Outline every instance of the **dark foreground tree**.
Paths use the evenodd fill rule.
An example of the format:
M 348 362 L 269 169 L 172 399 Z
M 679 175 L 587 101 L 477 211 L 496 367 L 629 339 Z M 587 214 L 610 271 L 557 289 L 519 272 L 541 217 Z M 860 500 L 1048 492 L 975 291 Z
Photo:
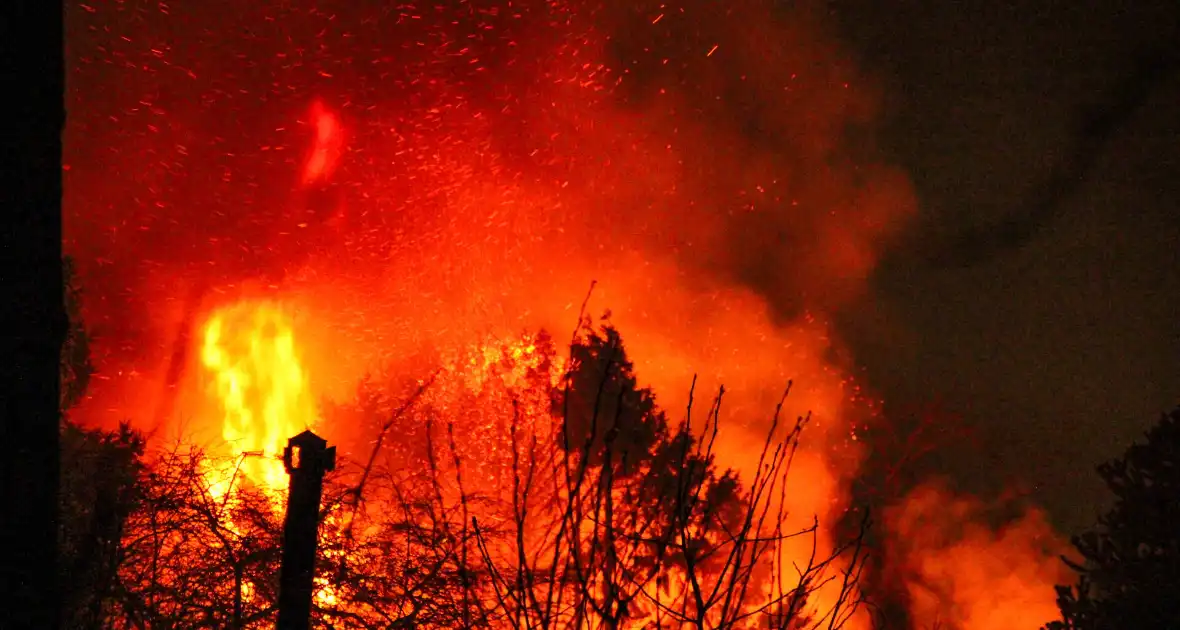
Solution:
M 512 432 L 512 499 L 513 552 L 499 558 L 491 551 L 482 525 L 473 518 L 480 555 L 494 590 L 493 611 L 515 628 L 779 628 L 841 628 L 862 605 L 858 584 L 864 561 L 863 538 L 868 518 L 850 539 L 832 549 L 814 548 L 811 557 L 789 567 L 780 561 L 779 547 L 794 536 L 815 540 L 817 524 L 799 531 L 785 531 L 785 512 L 790 502 L 785 483 L 805 420 L 782 424 L 776 409 L 761 452 L 750 453 L 757 461 L 754 477 L 740 481 L 735 472 L 716 469 L 714 455 L 723 389 L 703 413 L 690 407 L 683 423 L 670 424 L 651 390 L 640 386 L 617 331 L 608 326 L 595 330 L 587 320 L 581 337 L 572 344 L 565 384 L 552 392 L 556 451 L 545 449 L 535 435 L 522 439 L 514 416 Z M 830 589 L 831 599 L 824 608 L 811 599 L 820 588 Z
M 1083 561 L 1077 564 L 1066 560 L 1080 575 L 1077 585 L 1057 587 L 1062 619 L 1048 625 L 1049 630 L 1103 630 L 1112 629 L 1160 630 L 1180 628 L 1180 407 L 1162 417 L 1161 422 L 1148 432 L 1146 443 L 1132 445 L 1123 456 L 1099 467 L 1099 473 L 1116 497 L 1114 508 L 1101 518 L 1096 528 L 1074 539 L 1074 544 Z
M 0 372 L 4 385 L 3 408 L 0 412 L 0 441 L 6 450 L 0 460 L 0 617 L 0 625 L 7 629 L 31 628 L 50 630 L 57 627 L 58 591 L 55 573 L 59 446 L 55 411 L 60 397 L 57 375 L 58 357 L 67 328 L 61 297 L 62 207 L 62 138 L 65 119 L 64 102 L 65 71 L 63 4 L 20 0 L 2 3 L 4 33 L 12 33 L 18 28 L 30 36 L 25 39 L 5 36 L 2 68 L 5 93 L 23 95 L 8 106 L 1 171 L 6 180 L 0 200 L 6 227 L 0 233 L 4 272 L 4 359 Z
M 137 504 L 145 439 L 125 424 L 111 432 L 78 426 L 69 419 L 68 412 L 84 397 L 92 370 L 89 352 L 89 336 L 82 320 L 82 295 L 70 258 L 63 259 L 65 292 L 64 301 L 69 323 L 60 361 L 60 429 L 61 451 L 60 492 L 58 499 L 58 580 L 61 598 L 58 618 L 63 627 L 74 629 L 103 628 L 109 599 L 115 589 L 127 519 Z

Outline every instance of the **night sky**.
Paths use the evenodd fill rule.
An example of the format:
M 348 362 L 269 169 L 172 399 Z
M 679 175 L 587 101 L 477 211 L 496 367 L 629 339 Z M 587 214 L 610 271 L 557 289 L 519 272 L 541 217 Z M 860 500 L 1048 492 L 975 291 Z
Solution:
M 864 243 L 888 243 L 864 291 L 830 290 L 840 296 L 820 305 L 838 312 L 838 333 L 862 379 L 886 404 L 886 413 L 903 426 L 909 410 L 937 403 L 941 421 L 971 430 L 969 438 L 924 460 L 915 477 L 945 474 L 963 491 L 989 496 L 1010 488 L 1025 488 L 1067 532 L 1091 523 L 1103 495 L 1093 467 L 1120 452 L 1180 398 L 1180 273 L 1180 190 L 1180 74 L 1174 61 L 1180 36 L 1180 7 L 1166 0 L 1120 3 L 1037 2 L 1037 10 L 1006 8 L 995 2 L 888 2 L 842 0 L 821 11 L 877 92 L 882 109 L 873 125 L 888 163 L 903 170 L 916 192 L 916 217 L 889 227 L 896 199 L 889 171 L 869 173 L 883 183 L 864 205 L 890 208 L 818 251 L 816 278 L 746 279 L 786 322 L 799 315 L 798 295 L 844 282 L 834 261 Z M 280 214 L 266 194 L 287 185 L 298 151 L 262 152 L 296 137 L 285 127 L 303 112 L 317 88 L 355 81 L 353 90 L 323 91 L 339 105 L 362 109 L 387 87 L 375 77 L 451 72 L 412 47 L 394 49 L 361 13 L 341 18 L 372 51 L 382 44 L 403 55 L 381 67 L 325 58 L 298 68 L 275 53 L 296 57 L 335 16 L 279 23 L 261 2 L 240 11 L 229 30 L 215 8 L 238 11 L 240 3 L 179 5 L 168 17 L 146 2 L 71 4 L 71 125 L 67 132 L 67 229 L 76 238 L 66 248 L 85 259 L 94 301 L 109 299 L 108 340 L 141 326 L 114 287 L 129 268 L 143 275 L 136 290 L 184 293 L 182 277 L 151 273 L 178 259 L 203 270 L 242 253 L 234 237 L 271 231 L 258 217 Z M 706 262 L 727 273 L 773 254 L 792 264 L 792 246 L 845 229 L 825 211 L 848 201 L 839 185 L 855 180 L 853 168 L 804 192 L 819 210 L 736 225 L 747 236 L 794 229 L 797 241 L 748 248 L 715 241 L 709 215 L 691 215 L 672 237 L 653 231 L 643 236 L 705 242 Z M 802 79 L 833 111 L 815 111 L 803 96 L 798 115 L 748 108 L 786 137 L 821 152 L 827 127 L 861 119 L 861 100 L 832 87 L 850 73 L 840 69 Z M 506 64 L 452 91 L 510 121 L 535 104 L 541 119 L 553 112 L 513 93 L 500 109 L 501 88 L 521 66 Z M 762 145 L 734 152 L 752 159 L 719 165 L 691 153 L 694 167 L 718 169 L 717 189 L 746 186 L 758 167 L 793 165 Z M 746 141 L 726 105 L 703 106 L 698 140 Z M 473 134 L 445 113 L 414 132 L 453 149 Z M 487 133 L 503 155 L 526 162 L 529 130 L 502 125 Z M 410 128 L 401 111 L 430 111 L 433 100 L 400 95 L 370 122 Z M 618 26 L 620 59 L 646 46 L 650 15 Z M 625 160 L 593 184 L 625 199 L 649 194 L 628 190 Z M 647 131 L 637 124 L 591 148 L 613 157 Z M 365 171 L 391 182 L 387 195 L 401 195 L 418 172 Z M 700 36 L 683 76 L 701 76 L 710 39 Z M 803 42 L 796 64 L 829 60 L 828 48 Z M 734 66 L 757 74 L 760 64 L 753 44 Z M 625 123 L 641 118 L 613 102 L 601 108 Z M 741 49 L 745 30 L 734 29 L 722 54 Z M 823 161 L 802 149 L 793 159 L 808 167 Z M 680 190 L 651 202 L 678 209 Z M 122 225 L 104 225 L 108 210 L 129 216 Z M 868 247 L 850 258 L 860 263 L 882 253 Z M 455 94 L 441 88 L 426 95 L 448 104 Z M 138 259 L 148 244 L 160 251 L 156 261 Z M 433 199 L 407 200 L 425 216 Z M 706 86 L 684 100 L 708 103 Z M 514 51 L 529 64 L 544 56 Z M 447 230 L 428 222 L 431 239 Z M 651 76 L 666 79 L 653 57 Z M 509 44 L 488 40 L 492 53 Z M 552 43 L 537 35 L 538 51 Z M 554 114 L 555 129 L 570 122 Z M 154 50 L 152 38 L 171 44 Z
M 920 217 L 905 244 L 891 251 L 873 279 L 873 295 L 845 313 L 845 334 L 868 378 L 891 404 L 935 401 L 972 430 L 976 448 L 941 451 L 928 462 L 929 469 L 949 474 L 962 489 L 982 493 L 1022 485 L 1068 532 L 1091 523 L 1104 492 L 1092 466 L 1117 455 L 1180 399 L 1180 152 L 1180 74 L 1174 64 L 1111 131 L 1102 147 L 1083 136 L 1084 122 L 1133 92 L 1139 60 L 1175 55 L 1180 44 L 1180 6 L 1173 2 L 889 3 L 831 2 L 846 42 L 858 50 L 868 73 L 883 82 L 887 105 L 886 146 L 916 184 Z M 1089 172 L 1078 173 L 1066 167 L 1080 150 L 1097 153 Z M 1053 203 L 1042 203 L 1056 170 L 1068 175 Z M 946 249 L 967 251 L 963 257 L 946 255 Z

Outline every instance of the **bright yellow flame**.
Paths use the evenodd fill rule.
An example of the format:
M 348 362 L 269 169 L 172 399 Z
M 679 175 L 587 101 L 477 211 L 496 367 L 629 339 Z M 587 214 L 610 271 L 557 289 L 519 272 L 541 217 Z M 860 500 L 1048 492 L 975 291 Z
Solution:
M 297 351 L 291 317 L 277 303 L 245 301 L 222 308 L 212 315 L 205 326 L 201 356 L 203 365 L 212 377 L 211 391 L 217 398 L 223 411 L 222 435 L 236 456 L 242 456 L 240 473 L 254 483 L 278 491 L 286 488 L 287 478 L 280 456 L 288 439 L 315 424 L 316 410 Z

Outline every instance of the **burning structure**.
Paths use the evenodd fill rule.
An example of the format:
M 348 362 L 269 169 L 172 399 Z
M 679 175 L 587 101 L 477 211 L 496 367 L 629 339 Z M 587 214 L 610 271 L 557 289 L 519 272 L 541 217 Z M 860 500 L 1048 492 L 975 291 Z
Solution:
M 181 6 L 126 0 L 69 6 L 70 121 L 67 133 L 66 247 L 78 261 L 97 374 L 72 417 L 94 427 L 125 420 L 154 437 L 149 480 L 130 515 L 120 569 L 118 602 L 101 608 L 126 626 L 266 626 L 273 611 L 275 513 L 281 513 L 283 468 L 277 457 L 287 438 L 309 427 L 342 447 L 342 466 L 329 483 L 315 615 L 331 627 L 476 626 L 743 627 L 872 626 L 859 578 L 868 565 L 850 489 L 871 446 L 857 437 L 883 420 L 854 379 L 826 320 L 857 299 L 879 253 L 903 227 L 915 204 L 904 174 L 882 162 L 872 143 L 873 88 L 828 36 L 818 15 L 759 3 L 467 2 L 379 7 L 350 2 L 204 3 Z M 925 561 L 988 548 L 896 544 L 902 557 L 887 556 L 907 586 L 914 628 L 942 621 L 964 629 L 978 627 L 963 603 L 1000 583 L 1051 597 L 1052 567 L 1014 575 L 1005 565 L 988 564 L 971 580 L 947 581 Z M 887 513 L 899 537 L 918 527 L 904 516 L 927 504 L 922 494 Z M 945 581 L 955 594 L 933 600 L 913 594 L 925 580 Z M 569 351 L 552 336 L 577 327 Z M 1013 623 L 1040 624 L 1039 609 Z

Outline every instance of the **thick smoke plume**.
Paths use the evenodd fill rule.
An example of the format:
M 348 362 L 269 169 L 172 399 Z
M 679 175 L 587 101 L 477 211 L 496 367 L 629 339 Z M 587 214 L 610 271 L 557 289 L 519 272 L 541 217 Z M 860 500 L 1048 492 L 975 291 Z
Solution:
M 79 261 L 99 373 L 79 416 L 101 425 L 128 418 L 151 430 L 196 424 L 191 330 L 211 308 L 241 296 L 264 294 L 295 306 L 311 380 L 321 397 L 345 399 L 362 376 L 379 368 L 418 378 L 430 368 L 406 361 L 428 349 L 540 328 L 569 331 L 589 283 L 597 281 L 591 311 L 608 310 L 625 337 L 640 379 L 654 387 L 666 409 L 681 409 L 694 373 L 705 390 L 724 383 L 731 393 L 719 463 L 741 468 L 789 378 L 797 383 L 787 413 L 814 413 L 804 457 L 795 465 L 792 507 L 801 519 L 838 520 L 848 507 L 848 486 L 864 453 L 854 432 L 873 412 L 834 356 L 825 316 L 859 297 L 879 255 L 913 212 L 913 196 L 904 174 L 882 162 L 873 145 L 875 90 L 829 35 L 822 14 L 759 2 L 603 3 L 481 1 L 392 5 L 348 0 L 245 3 L 213 0 L 197 3 L 126 1 L 69 5 L 66 247 Z M 348 427 L 328 427 L 325 432 L 347 438 Z
M 1030 507 L 1007 519 L 994 507 L 976 499 L 957 497 L 938 484 L 930 483 L 916 488 L 886 513 L 892 578 L 904 584 L 913 628 L 947 627 L 956 630 L 984 630 L 990 628 L 1037 628 L 1058 615 L 1052 596 L 1053 586 L 1069 580 L 1059 556 L 1067 551 L 1042 511 Z M 999 527 L 989 527 L 989 521 L 1001 520 Z

